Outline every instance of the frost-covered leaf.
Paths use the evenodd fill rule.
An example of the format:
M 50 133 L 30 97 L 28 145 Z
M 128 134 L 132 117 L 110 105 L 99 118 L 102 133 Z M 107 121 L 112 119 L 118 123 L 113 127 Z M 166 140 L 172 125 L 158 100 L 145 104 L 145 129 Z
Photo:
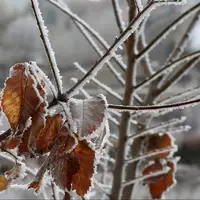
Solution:
M 163 134 L 158 134 L 152 135 L 148 137 L 147 138 L 147 142 L 146 153 L 154 152 L 155 151 L 161 149 L 173 147 L 177 147 L 176 146 L 174 143 L 174 139 L 170 134 L 166 133 L 161 133 Z M 172 152 L 160 153 L 156 155 L 150 157 L 149 159 L 168 158 L 167 157 L 171 156 L 174 152 L 173 150 Z
M 106 120 L 107 120 L 107 103 L 105 98 L 102 94 L 97 96 L 89 99 L 84 100 L 70 99 L 68 103 L 74 123 L 73 127 L 75 128 L 74 132 L 78 132 L 77 133 L 81 139 L 88 136 L 93 137 L 99 137 L 103 132 Z
M 8 79 L 6 81 L 1 100 L 1 105 L 2 109 L 6 116 L 7 117 L 12 129 L 16 130 L 16 129 L 19 125 L 19 129 L 23 130 L 25 126 L 26 122 L 29 117 L 32 117 L 37 109 L 44 100 L 45 93 L 44 92 L 41 83 L 38 83 L 37 80 L 32 73 L 28 63 L 21 63 L 13 66 L 10 71 L 10 75 Z
M 42 128 L 37 136 L 35 141 L 36 145 L 37 152 L 41 152 L 39 153 L 46 152 L 44 153 L 49 152 L 50 149 L 49 148 L 54 139 L 60 130 L 60 129 L 62 125 L 62 116 L 61 114 L 57 114 L 53 116 L 46 116 L 46 124 L 44 128 Z
M 167 161 L 166 165 L 171 169 L 165 174 L 152 177 L 146 179 L 143 181 L 149 185 L 149 187 L 150 193 L 153 199 L 158 199 L 162 198 L 164 192 L 173 186 L 176 182 L 175 177 L 174 179 L 174 174 L 176 170 L 176 161 Z M 146 175 L 163 169 L 163 165 L 159 162 L 155 162 L 154 164 L 151 164 L 144 168 L 143 173 L 143 175 Z
M 42 129 L 45 127 L 45 120 L 46 122 L 45 116 L 46 112 L 45 105 L 42 103 L 38 108 L 32 118 L 32 125 L 30 127 L 30 132 L 28 140 L 28 148 L 30 152 L 34 154 L 35 150 L 35 142 L 36 138 L 41 130 Z
M 50 162 L 50 167 L 52 174 L 53 177 L 56 183 L 61 189 L 65 189 L 65 188 L 70 191 L 72 185 L 72 189 L 76 190 L 76 191 L 79 196 L 83 196 L 88 190 L 91 185 L 91 178 L 94 172 L 94 165 L 95 153 L 88 145 L 87 141 L 85 140 L 80 141 L 79 139 L 78 144 L 73 151 L 67 154 L 60 154 L 59 150 L 54 156 L 54 162 Z
M 58 186 L 66 188 L 66 178 L 71 178 L 66 176 L 69 173 L 65 170 L 67 169 L 65 164 L 68 163 L 68 160 L 73 157 L 69 157 L 70 154 L 68 152 L 73 150 L 73 146 L 76 144 L 75 139 L 75 137 L 70 136 L 69 133 L 67 126 L 63 126 L 59 132 L 53 143 L 51 148 L 50 149 L 50 153 L 40 168 L 36 175 L 35 179 L 30 183 L 29 188 L 33 188 L 36 192 L 39 190 L 40 184 L 43 178 L 44 174 L 47 169 L 50 169 L 51 173 L 53 174 L 54 180 Z
M 94 170 L 94 166 L 95 152 L 89 147 L 87 141 L 85 140 L 81 140 L 83 141 L 79 141 L 78 145 L 76 147 L 73 151 L 72 153 L 79 158 L 80 165 L 80 169 L 73 177 L 72 187 L 76 190 L 76 191 L 79 196 L 83 196 L 88 190 L 91 185 L 91 177 L 93 176 Z
M 64 154 L 61 156 L 55 157 L 55 162 L 50 163 L 50 166 L 51 172 L 55 182 L 60 188 L 64 190 L 67 189 L 69 192 L 71 189 L 72 179 L 75 174 L 79 171 L 80 167 L 80 162 L 78 157 L 74 154 L 70 153 L 71 154 Z
M 38 172 L 34 180 L 30 183 L 29 188 L 33 188 L 36 192 L 38 191 L 45 172 L 47 169 L 51 172 L 53 179 L 57 186 L 64 190 L 70 191 L 72 189 L 76 190 L 78 195 L 83 196 L 88 190 L 91 185 L 91 178 L 94 172 L 94 167 L 95 151 L 89 147 L 89 145 L 86 140 L 79 140 L 78 135 L 74 134 L 75 135 L 69 135 L 69 129 L 67 126 L 63 126 L 54 140 L 50 149 L 49 148 L 50 152 L 48 156 Z M 58 125 L 60 122 L 60 115 L 55 115 L 58 120 Z M 53 132 L 54 134 L 54 130 L 52 128 Z M 52 132 L 50 130 L 49 134 Z M 50 119 L 48 123 L 50 123 Z
M 8 186 L 9 182 L 8 181 L 4 176 L 0 176 L 0 191 L 6 190 Z

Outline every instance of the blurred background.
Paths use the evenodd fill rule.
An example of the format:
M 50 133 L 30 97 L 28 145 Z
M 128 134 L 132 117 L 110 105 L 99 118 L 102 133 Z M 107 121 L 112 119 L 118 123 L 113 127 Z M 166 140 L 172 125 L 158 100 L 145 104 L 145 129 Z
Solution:
M 38 29 L 31 9 L 30 1 L 26 0 L 0 0 L 0 87 L 3 88 L 4 82 L 9 73 L 9 68 L 13 65 L 19 62 L 34 61 L 52 78 L 42 44 L 40 40 Z M 62 74 L 65 90 L 69 89 L 73 84 L 70 80 L 71 77 L 79 78 L 83 74 L 79 73 L 73 64 L 77 60 L 87 71 L 99 57 L 78 30 L 70 18 L 45 0 L 40 0 L 40 6 L 46 25 L 49 30 L 49 37 L 56 55 L 58 65 Z M 187 116 L 186 123 L 192 127 L 188 132 L 179 133 L 175 135 L 179 148 L 177 155 L 181 156 L 180 165 L 177 175 L 177 179 L 179 183 L 169 194 L 168 198 L 185 199 L 200 199 L 200 105 L 196 107 L 174 112 L 169 115 L 164 116 L 164 120 L 180 116 Z M 113 13 L 111 1 L 107 0 L 83 0 L 65 0 L 70 9 L 94 28 L 109 44 L 113 43 L 115 37 L 119 34 Z M 155 10 L 152 14 L 147 23 L 146 29 L 147 43 L 153 39 L 165 26 L 171 22 L 184 11 L 199 1 L 197 0 L 189 0 L 186 6 L 166 6 Z M 187 26 L 190 20 L 188 20 L 180 26 L 156 48 L 151 52 L 150 56 L 155 70 L 162 64 Z M 200 85 L 200 63 L 179 81 L 168 94 L 169 95 L 195 87 Z M 186 54 L 194 51 L 200 49 L 200 20 L 191 34 L 189 44 L 186 50 Z M 98 79 L 107 84 L 115 91 L 122 93 L 122 90 L 105 68 L 98 75 Z M 21 195 L 17 193 L 8 192 L 0 194 L 0 198 L 17 198 L 31 198 L 30 193 Z M 101 92 L 108 95 L 100 88 L 89 83 L 86 87 L 91 96 Z M 123 13 L 124 21 L 127 21 L 127 9 L 126 0 L 119 0 Z M 5 131 L 8 126 L 5 119 L 0 127 Z M 0 167 L 1 171 L 7 164 L 1 158 Z M 108 96 L 109 103 L 117 103 L 115 98 Z M 126 63 L 126 58 L 123 54 L 123 51 L 120 51 L 123 57 Z M 111 126 L 111 131 L 114 131 Z

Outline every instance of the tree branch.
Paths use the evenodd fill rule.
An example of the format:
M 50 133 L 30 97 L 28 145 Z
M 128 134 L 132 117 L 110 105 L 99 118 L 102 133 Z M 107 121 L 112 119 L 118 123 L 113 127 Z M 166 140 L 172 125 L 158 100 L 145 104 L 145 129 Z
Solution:
M 96 31 L 90 26 L 86 22 L 71 11 L 66 4 L 62 3 L 62 5 L 60 1 L 50 0 L 46 0 L 50 3 L 59 9 L 66 14 L 73 20 L 77 22 L 83 26 L 99 43 L 103 46 L 106 51 L 110 48 L 109 44 L 101 37 L 97 31 Z M 115 54 L 113 54 L 113 58 L 114 60 L 124 72 L 125 68 L 126 70 L 126 66 L 122 60 Z
M 167 59 L 164 65 L 165 66 L 169 63 L 175 61 L 173 60 L 179 59 L 181 55 L 184 51 L 186 46 L 187 46 L 188 42 L 189 42 L 190 36 L 191 33 L 198 21 L 200 13 L 200 11 L 198 11 L 195 15 L 188 27 L 184 34 L 180 40 L 175 46 L 175 47 L 172 52 Z M 157 87 L 160 88 L 167 80 L 168 78 L 169 80 L 171 75 L 172 77 L 174 73 L 174 71 L 170 73 L 163 77 L 161 81 L 159 82 Z
M 162 86 L 155 91 L 156 97 L 156 98 L 164 92 L 171 86 L 180 79 L 182 75 L 186 73 L 194 67 L 195 67 L 198 62 L 200 61 L 200 57 L 198 57 L 191 60 L 191 61 L 187 63 L 182 67 L 173 73 L 171 77 L 167 80 L 166 81 Z
M 198 52 L 195 52 L 186 56 L 175 61 L 170 64 L 169 64 L 163 68 L 159 70 L 151 76 L 149 77 L 145 80 L 134 87 L 133 89 L 137 91 L 141 89 L 152 82 L 153 81 L 160 77 L 162 74 L 166 73 L 174 68 L 179 65 L 185 62 L 187 62 L 195 58 L 200 56 L 200 51 L 196 51 Z
M 95 63 L 92 68 L 88 71 L 86 75 L 77 82 L 70 90 L 66 92 L 66 95 L 69 99 L 69 97 L 74 95 L 77 91 L 78 90 L 84 86 L 88 80 L 89 80 L 96 75 L 96 74 L 102 67 L 105 63 L 113 57 L 114 53 L 123 42 L 138 28 L 138 26 L 142 21 L 153 9 L 166 3 L 167 2 L 157 2 L 147 6 L 135 19 L 131 21 L 129 25 L 125 30 L 116 40 L 110 47 L 106 53 L 100 58 L 100 60 Z
M 198 12 L 200 9 L 200 3 L 198 3 L 198 4 L 191 8 L 185 12 L 174 21 L 168 26 L 154 39 L 150 42 L 148 46 L 147 46 L 137 55 L 137 59 L 139 60 L 141 59 L 148 53 L 158 45 L 169 33 L 175 29 L 176 29 L 176 27 L 182 23 L 188 18 L 196 12 Z
M 113 11 L 114 11 L 116 22 L 119 29 L 120 34 L 122 34 L 122 33 L 125 29 L 125 23 L 122 18 L 121 12 L 122 12 L 119 5 L 119 1 L 117 0 L 112 0 Z
M 124 161 L 126 165 L 127 164 L 128 164 L 142 160 L 153 157 L 154 156 L 156 156 L 163 153 L 168 153 L 169 151 L 169 153 L 177 151 L 177 148 L 173 147 L 169 147 L 167 148 L 163 148 L 155 150 L 156 151 L 149 152 L 140 156 L 135 157 L 137 158 L 132 158 Z
M 46 53 L 47 57 L 49 61 L 50 67 L 52 71 L 57 87 L 58 91 L 58 96 L 62 94 L 62 85 L 61 76 L 60 76 L 58 67 L 56 62 L 55 55 L 50 43 L 48 36 L 48 31 L 45 26 L 44 23 L 41 12 L 39 8 L 38 0 L 31 0 L 33 10 L 37 23 L 40 33 L 41 39 L 43 43 Z
M 103 53 L 95 42 L 90 36 L 87 31 L 83 28 L 83 26 L 78 23 L 75 20 L 74 23 L 86 39 L 93 48 L 97 54 L 101 57 L 103 56 Z M 108 61 L 106 64 L 108 67 L 110 71 L 123 86 L 125 84 L 125 80 L 121 77 L 121 75 L 114 67 L 111 63 L 111 62 Z
M 199 103 L 200 103 L 200 98 L 198 99 L 182 102 L 172 104 L 160 105 L 144 106 L 131 106 L 115 105 L 110 104 L 108 105 L 108 109 L 112 109 L 117 110 L 123 112 L 139 111 L 152 112 L 156 112 L 161 111 L 167 109 L 182 109 L 186 107 L 195 106 Z
M 146 179 L 161 175 L 165 174 L 171 169 L 168 167 L 167 167 L 162 170 L 158 170 L 160 171 L 153 172 L 149 174 L 138 177 L 133 180 L 132 180 L 128 182 L 124 182 L 122 185 L 122 187 L 129 186 L 127 185 L 131 185 L 139 181 L 144 181 Z
M 119 100 L 122 101 L 122 96 L 121 96 L 113 90 L 111 90 L 113 89 L 104 84 L 94 77 L 90 80 L 92 81 L 101 88 L 105 90 L 106 92 L 114 97 Z M 84 74 L 88 73 L 86 71 L 83 67 L 81 67 L 79 63 L 75 62 L 74 64 L 78 70 Z

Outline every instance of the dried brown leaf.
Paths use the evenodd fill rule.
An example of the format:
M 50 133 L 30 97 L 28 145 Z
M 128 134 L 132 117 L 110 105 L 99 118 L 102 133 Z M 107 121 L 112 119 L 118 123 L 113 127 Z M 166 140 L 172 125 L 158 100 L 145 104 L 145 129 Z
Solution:
M 62 116 L 61 114 L 57 114 L 53 116 L 47 116 L 46 119 L 46 124 L 44 128 L 42 128 L 36 138 L 35 143 L 36 141 L 36 146 L 37 152 L 41 152 L 39 153 L 45 152 L 43 153 L 49 152 L 50 145 L 51 145 L 55 138 L 58 134 L 62 125 Z
M 79 196 L 83 196 L 88 190 L 91 185 L 91 177 L 93 176 L 94 170 L 94 166 L 95 152 L 89 147 L 87 141 L 85 140 L 81 140 L 83 141 L 79 141 L 78 145 L 76 147 L 73 151 L 72 153 L 78 157 L 80 162 L 80 169 L 73 177 L 72 187 L 76 190 L 76 191 Z
M 162 198 L 163 193 L 170 187 L 175 183 L 174 174 L 175 170 L 175 166 L 174 162 L 168 161 L 167 164 L 168 167 L 170 167 L 170 170 L 165 174 L 148 178 L 148 179 L 143 180 L 150 185 L 149 186 L 150 193 L 153 199 Z M 143 171 L 143 175 L 146 175 L 163 169 L 163 167 L 159 162 L 155 162 L 155 163 L 146 167 Z
M 10 75 L 8 79 L 6 80 L 4 89 L 3 90 L 3 94 L 1 100 L 1 106 L 3 111 L 7 117 L 12 129 L 16 129 L 19 124 L 20 126 L 21 131 L 22 131 L 28 118 L 34 115 L 35 111 L 41 103 L 41 99 L 38 97 L 38 93 L 42 94 L 44 92 L 38 91 L 37 87 L 38 88 L 39 87 L 34 78 L 34 76 L 30 74 L 29 66 L 25 63 L 19 63 L 21 64 L 17 64 L 11 68 Z
M 0 191 L 6 190 L 8 186 L 9 182 L 8 181 L 4 176 L 0 176 Z

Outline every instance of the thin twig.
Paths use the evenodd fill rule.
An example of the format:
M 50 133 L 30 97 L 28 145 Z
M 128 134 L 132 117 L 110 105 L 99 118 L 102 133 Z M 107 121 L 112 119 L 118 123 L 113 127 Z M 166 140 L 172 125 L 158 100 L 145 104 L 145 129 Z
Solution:
M 181 100 L 181 99 L 185 101 L 194 98 L 192 99 L 197 98 L 198 98 L 198 97 L 200 93 L 200 86 L 196 86 L 198 87 L 191 88 L 183 92 L 177 93 L 172 96 L 166 98 L 156 102 L 156 103 L 160 105 L 170 103 L 176 102 Z
M 109 44 L 100 36 L 98 32 L 93 29 L 93 28 L 77 15 L 71 11 L 67 5 L 59 1 L 51 0 L 46 0 L 50 3 L 59 9 L 66 14 L 73 20 L 74 20 L 83 26 L 98 42 L 103 46 L 106 51 L 110 48 Z M 125 63 L 115 54 L 113 54 L 113 58 L 114 60 L 119 66 L 124 72 L 126 68 L 126 67 Z
M 144 48 L 137 56 L 139 60 L 143 58 L 146 54 L 147 53 L 148 53 L 153 49 L 172 31 L 180 24 L 183 22 L 192 15 L 200 10 L 200 3 L 198 3 L 198 4 L 191 8 L 185 12 L 174 21 L 168 26 L 154 39 L 149 43 L 149 45 Z
M 194 67 L 195 67 L 200 60 L 200 57 L 198 57 L 193 59 L 188 63 L 187 63 L 182 67 L 173 73 L 171 77 L 168 77 L 170 78 L 165 81 L 167 82 L 164 82 L 162 86 L 155 91 L 156 95 L 156 99 L 157 98 L 171 86 L 179 80 L 182 76 L 183 75 L 185 74 Z
M 149 174 L 140 176 L 141 177 L 136 178 L 133 180 L 126 182 L 122 183 L 122 187 L 123 187 L 134 184 L 135 183 L 139 181 L 144 181 L 146 179 L 151 178 L 157 176 L 166 174 L 170 169 L 171 168 L 167 167 L 162 170 L 157 171 Z
M 83 28 L 83 26 L 78 23 L 74 20 L 73 19 L 74 23 L 86 39 L 93 48 L 95 51 L 100 57 L 103 56 L 103 52 L 101 50 L 95 42 L 90 36 L 87 31 Z M 114 67 L 111 63 L 111 62 L 108 61 L 106 64 L 111 72 L 122 85 L 126 84 L 125 83 L 125 81 L 121 76 L 121 75 Z
M 175 61 L 170 64 L 169 64 L 163 68 L 159 70 L 151 76 L 149 77 L 145 80 L 134 87 L 133 89 L 137 91 L 142 89 L 144 87 L 149 84 L 153 81 L 158 78 L 164 73 L 166 73 L 171 70 L 175 67 L 185 62 L 187 62 L 195 58 L 200 56 L 200 51 L 199 51 L 192 53 L 181 58 Z
M 169 152 L 170 153 L 177 151 L 177 146 L 176 148 L 174 147 L 167 147 L 169 148 L 165 148 L 154 150 L 156 151 L 149 152 L 140 156 L 135 157 L 137 158 L 132 158 L 124 161 L 126 165 L 127 164 L 132 163 L 138 161 L 153 157 L 154 156 L 156 156 L 160 154 L 167 153 Z
M 122 96 L 121 96 L 117 93 L 111 88 L 104 84 L 94 77 L 90 80 L 92 81 L 101 88 L 105 90 L 109 94 L 118 99 L 121 101 L 122 101 Z M 88 73 L 87 72 L 83 67 L 81 67 L 79 63 L 75 62 L 74 64 L 78 70 L 84 74 Z
M 119 5 L 119 1 L 117 0 L 112 0 L 112 4 L 114 13 L 115 14 L 116 22 L 120 32 L 121 35 L 122 33 L 125 29 L 125 23 L 122 18 L 121 12 L 122 12 Z
M 195 15 L 188 27 L 184 34 L 180 40 L 175 46 L 175 47 L 172 52 L 166 60 L 165 64 L 164 65 L 165 67 L 168 63 L 172 62 L 180 57 L 184 51 L 189 41 L 191 33 L 195 26 L 198 22 L 199 17 L 200 13 L 200 11 L 198 11 Z M 170 77 L 170 76 L 174 74 L 174 72 L 172 72 L 163 77 L 161 81 L 159 82 L 158 87 L 159 89 Z
M 164 122 L 163 124 L 163 122 L 159 124 L 157 124 L 152 127 L 147 128 L 141 131 L 136 134 L 128 136 L 129 140 L 130 139 L 136 140 L 134 139 L 141 137 L 148 135 L 151 135 L 155 133 L 159 133 L 160 130 L 166 131 L 164 130 L 170 127 L 178 125 L 182 123 L 186 120 L 186 117 L 182 117 L 179 119 L 175 119 L 177 118 Z
M 57 87 L 58 91 L 58 96 L 62 94 L 62 85 L 61 76 L 60 76 L 58 67 L 56 62 L 55 55 L 50 43 L 48 36 L 48 31 L 44 24 L 44 23 L 41 12 L 39 8 L 39 5 L 38 0 L 31 0 L 33 10 L 37 23 L 40 33 L 41 39 L 43 43 L 46 53 L 47 56 L 49 61 L 50 67 L 52 71 Z
M 106 53 L 100 59 L 100 60 L 95 63 L 92 68 L 88 71 L 86 75 L 77 82 L 70 90 L 66 92 L 66 96 L 68 97 L 72 96 L 81 88 L 86 84 L 86 82 L 96 75 L 96 74 L 102 67 L 105 63 L 113 57 L 114 53 L 123 42 L 137 29 L 139 25 L 142 21 L 149 13 L 150 12 L 158 6 L 165 5 L 166 2 L 157 2 L 147 6 L 135 19 L 133 19 L 129 25 L 125 30 L 116 40 L 110 47 Z
M 196 104 L 200 103 L 200 98 L 198 99 L 182 102 L 172 104 L 162 105 L 143 106 L 131 106 L 115 105 L 109 104 L 108 107 L 108 109 L 112 109 L 124 112 L 137 111 L 147 111 L 151 112 L 156 111 L 156 112 L 170 108 L 171 109 L 184 109 L 182 108 L 198 105 Z

